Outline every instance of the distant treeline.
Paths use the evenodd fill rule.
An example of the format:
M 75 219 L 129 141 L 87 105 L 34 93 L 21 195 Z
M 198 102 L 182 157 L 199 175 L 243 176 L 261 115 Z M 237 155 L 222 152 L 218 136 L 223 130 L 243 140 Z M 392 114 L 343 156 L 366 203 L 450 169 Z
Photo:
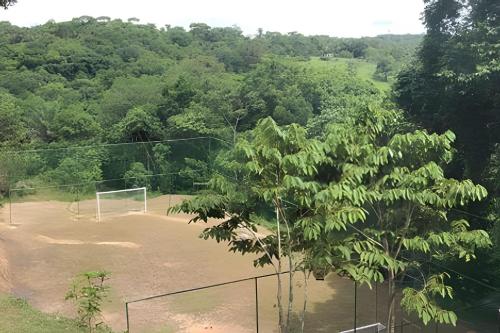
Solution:
M 92 76 L 100 69 L 117 65 L 117 57 L 126 63 L 135 60 L 147 50 L 158 56 L 178 59 L 190 54 L 200 53 L 214 56 L 231 71 L 241 72 L 249 69 L 251 65 L 257 63 L 262 56 L 269 53 L 283 56 L 302 57 L 330 55 L 347 58 L 363 58 L 376 62 L 386 59 L 399 64 L 410 57 L 422 39 L 422 35 L 383 35 L 375 37 L 351 38 L 341 38 L 325 36 L 306 36 L 296 32 L 284 34 L 260 30 L 252 38 L 245 36 L 238 27 L 211 27 L 203 23 L 192 23 L 188 31 L 181 27 L 172 27 L 168 26 L 157 29 L 155 25 L 135 23 L 137 19 L 131 19 L 127 22 L 118 19 L 112 20 L 107 17 L 92 18 L 85 15 L 68 22 L 57 23 L 50 21 L 43 25 L 32 28 L 19 28 L 4 21 L 0 26 L 2 44 L 27 44 L 28 49 L 24 52 L 20 50 L 23 56 L 18 65 L 31 69 L 43 65 L 51 72 L 59 73 L 67 78 L 71 78 L 79 72 Z M 85 60 L 84 64 L 63 69 L 58 66 L 61 60 L 52 53 L 52 57 L 47 52 L 54 48 L 49 45 L 55 42 L 59 44 L 61 40 L 73 40 L 72 46 L 91 49 L 74 55 L 84 58 L 74 58 L 72 63 Z M 4 56 L 18 56 L 16 49 Z M 38 57 L 44 53 L 46 57 Z

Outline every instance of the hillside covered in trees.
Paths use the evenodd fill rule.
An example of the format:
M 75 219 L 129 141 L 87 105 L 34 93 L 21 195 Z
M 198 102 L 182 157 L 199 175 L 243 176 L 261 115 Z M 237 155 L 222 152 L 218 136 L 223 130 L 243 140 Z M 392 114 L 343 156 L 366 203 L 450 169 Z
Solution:
M 351 75 L 357 70 L 354 62 L 344 70 L 332 67 L 328 72 L 307 65 L 309 57 L 339 57 L 347 59 L 363 59 L 379 65 L 378 74 L 392 76 L 413 53 L 422 36 L 382 36 L 373 38 L 345 39 L 317 36 L 308 37 L 294 32 L 286 35 L 261 31 L 254 38 L 245 37 L 237 27 L 212 28 L 204 24 L 192 24 L 189 31 L 176 27 L 157 28 L 108 18 L 79 17 L 69 22 L 58 23 L 52 22 L 32 28 L 20 28 L 6 22 L 0 23 L 0 78 L 2 123 L 1 136 L 2 145 L 40 145 L 52 143 L 77 144 L 84 142 L 123 142 L 204 135 L 214 135 L 227 139 L 231 137 L 237 119 L 237 131 L 251 128 L 259 118 L 271 115 L 281 124 L 297 123 L 305 125 L 312 116 L 331 106 L 333 96 L 372 96 L 377 93 L 372 85 Z
M 383 36 L 371 38 L 345 39 L 322 36 L 306 36 L 296 33 L 283 34 L 258 31 L 256 36 L 246 38 L 237 27 L 213 28 L 201 23 L 193 23 L 188 31 L 179 27 L 166 27 L 159 29 L 152 25 L 141 25 L 134 19 L 125 22 L 104 17 L 94 18 L 85 16 L 61 23 L 50 22 L 31 28 L 16 27 L 7 22 L 0 23 L 0 114 L 1 118 L 0 143 L 4 150 L 39 149 L 135 142 L 147 142 L 208 136 L 231 142 L 235 141 L 237 134 L 253 128 L 259 119 L 271 116 L 281 125 L 296 123 L 309 126 L 318 134 L 325 124 L 340 113 L 363 109 L 372 102 L 382 103 L 384 95 L 380 90 L 387 90 L 397 71 L 412 56 L 422 36 Z M 108 153 L 88 152 L 76 158 L 73 151 L 60 159 L 35 154 L 15 164 L 10 156 L 2 160 L 8 175 L 1 180 L 0 193 L 5 195 L 9 188 L 32 186 L 61 185 L 119 178 L 123 179 L 125 174 L 166 173 L 184 168 L 185 161 L 174 148 L 164 147 L 149 152 L 158 168 L 147 172 L 146 159 L 141 164 L 127 165 L 131 152 L 121 152 L 120 166 L 103 158 Z M 191 167 L 205 169 L 206 152 L 199 150 Z M 178 155 L 177 167 L 165 165 Z M 77 164 L 84 170 L 74 171 Z

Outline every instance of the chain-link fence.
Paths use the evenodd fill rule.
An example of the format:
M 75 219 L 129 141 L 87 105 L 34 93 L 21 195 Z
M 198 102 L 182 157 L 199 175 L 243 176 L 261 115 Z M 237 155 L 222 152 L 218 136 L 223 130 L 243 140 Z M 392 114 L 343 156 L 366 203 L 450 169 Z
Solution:
M 217 154 L 223 149 L 227 148 L 227 142 L 208 137 L 186 139 L 98 145 L 91 146 L 56 147 L 42 149 L 15 151 L 0 151 L 0 201 L 8 205 L 8 214 L 4 214 L 3 218 L 11 223 L 22 223 L 22 214 L 31 210 L 50 209 L 57 211 L 64 217 L 75 219 L 96 218 L 96 193 L 101 192 L 146 187 L 150 211 L 163 213 L 183 196 L 193 194 L 205 188 L 212 172 L 212 167 Z
M 0 151 L 0 193 L 5 194 L 8 188 L 33 187 L 39 187 L 45 185 L 67 185 L 85 183 L 93 181 L 127 178 L 135 174 L 144 175 L 163 174 L 179 172 L 189 173 L 191 169 L 208 172 L 217 153 L 229 145 L 223 141 L 209 137 L 194 138 L 148 142 L 121 143 L 84 146 L 58 147 L 54 145 L 40 149 L 12 151 Z
M 125 308 L 127 327 L 130 333 L 143 332 L 209 331 L 222 332 L 277 332 L 278 324 L 278 310 L 276 300 L 276 274 L 269 274 L 151 296 L 126 302 Z M 370 287 L 331 274 L 323 281 L 317 281 L 311 277 L 307 280 L 308 299 L 304 320 L 304 332 L 309 333 L 332 332 L 357 332 L 361 333 L 374 332 L 387 332 L 385 327 L 388 319 L 388 289 L 386 284 L 376 284 Z M 500 328 L 498 320 L 498 301 L 456 310 L 460 318 L 456 326 L 432 323 L 425 325 L 417 318 L 408 316 L 397 305 L 393 333 L 448 333 L 455 332 L 480 333 L 497 332 Z M 290 332 L 302 332 L 300 321 L 303 307 L 305 282 L 301 273 L 297 272 L 294 279 L 294 305 L 291 310 L 291 319 Z M 472 310 L 483 313 L 470 321 L 465 312 Z M 283 288 L 283 299 L 287 299 L 288 284 L 284 283 Z
M 267 274 L 244 279 L 231 281 L 132 300 L 126 303 L 126 315 L 128 332 L 134 332 L 193 331 L 200 329 L 213 330 L 217 332 L 277 332 L 278 324 L 278 310 L 276 298 L 277 274 Z M 301 272 L 296 272 L 293 279 L 294 287 L 293 305 L 291 309 L 290 324 L 291 332 L 300 332 L 302 311 L 306 299 L 307 307 L 304 319 L 304 332 L 339 332 L 375 324 L 384 320 L 384 285 L 376 286 L 370 289 L 367 285 L 360 286 L 347 279 L 332 275 L 324 281 L 317 281 L 310 276 L 306 281 Z M 288 300 L 288 289 L 287 279 L 284 275 L 282 280 L 283 299 Z M 308 295 L 305 299 L 304 293 L 305 289 Z
M 63 148 L 54 147 L 50 149 L 0 152 L 0 194 L 8 205 L 3 217 L 11 223 L 23 223 L 28 220 L 38 223 L 48 223 L 53 219 L 96 220 L 97 206 L 96 193 L 146 187 L 147 212 L 162 214 L 188 196 L 204 189 L 213 171 L 215 156 L 228 145 L 220 140 L 209 138 L 193 138 L 189 139 Z M 276 295 L 275 276 L 260 276 L 253 278 L 147 298 L 127 303 L 127 310 L 130 332 L 175 331 L 187 323 L 194 323 L 203 329 L 223 325 L 219 331 L 246 332 L 273 332 L 277 326 Z M 323 282 L 311 280 L 307 288 L 311 294 L 305 318 L 305 332 L 341 332 L 386 323 L 388 314 L 387 308 L 388 300 L 386 285 L 374 285 L 371 289 L 364 285 L 357 285 L 348 279 L 331 278 Z M 489 301 L 457 309 L 460 320 L 457 327 L 434 324 L 424 325 L 415 318 L 405 316 L 401 310 L 397 311 L 396 332 L 497 332 L 500 296 Z M 109 199 L 117 208 L 117 213 L 128 211 L 128 207 L 135 207 L 142 198 L 134 196 L 122 196 Z M 292 312 L 293 322 L 298 323 L 303 298 L 301 292 L 305 287 L 304 281 L 297 277 L 296 285 L 298 292 Z M 39 210 L 44 210 L 43 221 L 36 216 Z
M 133 185 L 128 184 L 134 178 L 126 178 L 98 181 L 78 184 L 15 188 L 9 189 L 6 199 L 8 213 L 5 219 L 12 224 L 22 224 L 29 211 L 51 210 L 54 215 L 57 211 L 61 218 L 68 218 L 72 220 L 93 220 L 97 218 L 98 204 L 96 193 L 100 192 L 117 191 L 144 187 L 147 189 L 145 200 L 142 192 L 138 194 L 132 191 L 118 195 L 102 197 L 101 204 L 107 203 L 109 216 L 136 211 L 135 207 L 141 206 L 141 212 L 143 203 L 146 199 L 148 213 L 166 214 L 169 208 L 179 203 L 184 199 L 206 188 L 198 182 L 196 177 L 179 173 L 170 174 L 148 175 Z

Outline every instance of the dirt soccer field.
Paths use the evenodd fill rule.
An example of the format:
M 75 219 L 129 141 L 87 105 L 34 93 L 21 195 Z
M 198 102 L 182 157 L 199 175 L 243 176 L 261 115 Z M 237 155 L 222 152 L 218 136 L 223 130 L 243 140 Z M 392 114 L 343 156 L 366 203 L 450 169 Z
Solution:
M 54 201 L 17 203 L 3 207 L 0 224 L 0 292 L 8 292 L 27 299 L 33 306 L 47 312 L 74 316 L 72 305 L 64 301 L 64 296 L 74 276 L 88 270 L 105 270 L 111 272 L 109 283 L 111 290 L 110 301 L 104 305 L 104 321 L 117 331 L 124 331 L 126 327 L 124 302 L 139 298 L 269 273 L 272 271 L 253 268 L 251 257 L 227 252 L 226 245 L 197 238 L 204 226 L 187 223 L 189 216 L 165 216 L 166 208 L 182 200 L 181 196 L 164 196 L 148 200 L 148 214 L 137 213 L 109 216 L 98 223 L 94 216 L 95 200 L 81 201 L 79 211 L 87 213 L 77 219 L 73 213 L 74 208 L 67 203 Z M 254 280 L 223 287 L 144 302 L 130 304 L 130 332 L 231 332 L 238 333 L 255 332 L 255 299 Z M 307 332 L 332 332 L 353 327 L 353 283 L 331 275 L 325 282 L 310 280 L 310 297 L 306 322 Z M 260 332 L 273 332 L 276 324 L 275 292 L 276 283 L 274 278 L 259 279 Z M 375 312 L 375 292 L 362 287 L 358 292 L 358 325 L 375 322 L 376 314 L 383 321 L 383 314 Z M 301 306 L 301 297 L 297 294 L 297 306 Z M 9 225 L 11 213 L 15 224 Z M 379 303 L 384 298 L 379 291 Z

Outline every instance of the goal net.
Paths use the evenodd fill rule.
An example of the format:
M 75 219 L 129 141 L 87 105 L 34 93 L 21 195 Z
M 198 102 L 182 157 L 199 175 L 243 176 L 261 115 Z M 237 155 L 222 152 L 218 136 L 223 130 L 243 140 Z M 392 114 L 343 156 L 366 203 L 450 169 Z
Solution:
M 145 186 L 141 188 L 136 188 L 102 192 L 96 192 L 97 205 L 96 216 L 98 221 L 107 216 L 117 215 L 132 212 L 147 212 L 147 191 Z

